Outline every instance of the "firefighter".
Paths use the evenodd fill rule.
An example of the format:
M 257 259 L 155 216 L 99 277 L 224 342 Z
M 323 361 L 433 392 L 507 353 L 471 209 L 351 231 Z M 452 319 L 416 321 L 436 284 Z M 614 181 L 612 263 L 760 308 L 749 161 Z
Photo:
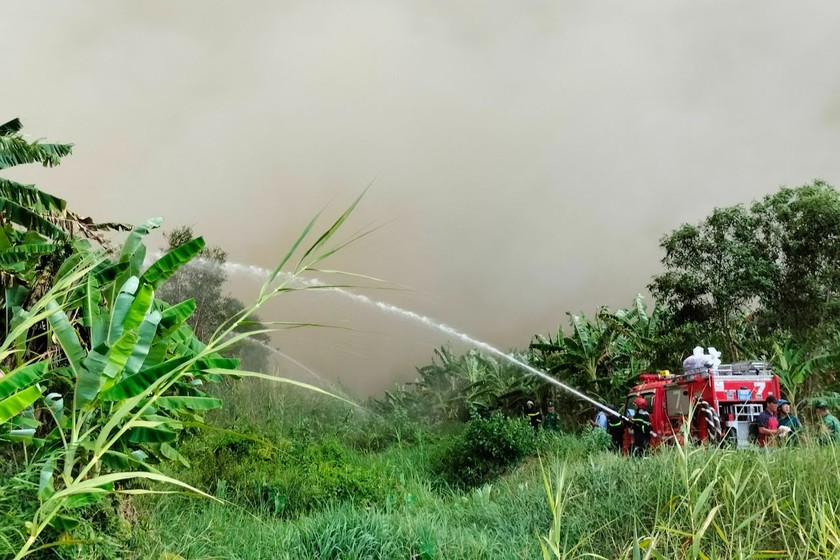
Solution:
M 547 411 L 544 418 L 543 424 L 543 428 L 547 430 L 554 431 L 560 431 L 560 427 L 559 418 L 553 403 L 549 403 L 547 407 Z
M 633 455 L 638 456 L 643 456 L 647 451 L 649 444 L 652 431 L 650 419 L 650 414 L 647 409 L 648 405 L 646 400 L 642 396 L 635 398 L 636 412 L 632 418 L 633 440 Z
M 624 420 L 619 416 L 614 416 L 610 415 L 607 419 L 607 427 L 606 429 L 611 438 L 610 449 L 620 454 L 622 453 L 624 440 L 625 426 Z M 616 410 L 619 407 L 612 407 Z
M 534 401 L 528 400 L 526 404 L 525 414 L 534 430 L 537 431 L 542 423 L 542 414 L 540 410 L 536 407 Z
M 819 400 L 815 403 L 815 407 L 817 410 L 817 414 L 821 417 L 823 424 L 823 434 L 822 443 L 836 443 L 840 442 L 840 421 L 830 413 L 827 402 L 823 400 Z

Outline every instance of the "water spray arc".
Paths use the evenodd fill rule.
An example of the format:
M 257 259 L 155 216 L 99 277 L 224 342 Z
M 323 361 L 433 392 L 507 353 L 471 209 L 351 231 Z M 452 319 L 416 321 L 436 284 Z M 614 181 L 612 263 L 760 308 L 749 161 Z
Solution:
M 359 303 L 376 308 L 387 313 L 401 316 L 419 322 L 428 327 L 449 335 L 507 361 L 512 364 L 578 398 L 587 402 L 613 416 L 627 419 L 622 414 L 526 363 L 484 342 L 475 339 L 466 334 L 426 316 L 340 288 L 331 286 L 315 279 L 306 279 L 283 272 L 278 274 L 295 284 L 305 287 L 315 287 L 334 292 Z M 249 276 L 257 280 L 265 280 L 273 271 L 253 265 L 248 265 L 232 262 L 227 262 L 221 265 L 227 273 L 232 274 Z M 265 344 L 268 349 L 294 362 L 323 381 L 321 377 L 289 356 Z M 218 266 L 218 263 L 207 262 L 200 258 L 191 261 L 190 266 Z
M 447 334 L 507 361 L 512 364 L 576 397 L 589 403 L 613 416 L 624 418 L 620 413 L 524 362 L 488 344 L 473 338 L 447 325 L 420 314 L 386 303 L 374 300 L 366 296 L 354 293 L 338 287 L 332 287 L 315 279 L 305 279 L 286 274 L 286 278 L 305 287 L 316 287 L 335 292 L 356 302 L 376 308 L 387 313 L 401 316 L 421 323 L 426 326 Z M 255 266 L 236 263 L 225 263 L 224 267 L 230 274 L 245 274 L 258 278 L 267 278 L 272 271 Z
M 264 342 L 255 339 L 249 338 L 249 340 L 261 346 L 276 355 L 292 363 L 311 375 L 324 385 L 329 386 L 330 384 L 327 380 L 311 368 L 302 363 L 291 356 L 275 348 Z
M 258 339 L 249 336 L 244 339 L 248 342 L 262 347 L 271 353 L 295 365 L 315 378 L 326 387 L 333 385 L 317 372 L 311 368 L 289 355 L 274 347 Z M 238 274 L 246 274 L 262 280 L 267 276 L 269 271 L 255 266 L 247 266 L 236 263 L 224 263 L 221 266 L 227 273 Z M 217 262 L 198 257 L 192 260 L 186 266 L 194 268 L 205 267 L 216 267 L 221 265 Z M 145 261 L 146 266 L 150 265 L 153 261 L 161 257 L 163 253 L 159 251 L 155 251 L 148 256 Z M 231 333 L 227 336 L 231 337 L 241 333 Z

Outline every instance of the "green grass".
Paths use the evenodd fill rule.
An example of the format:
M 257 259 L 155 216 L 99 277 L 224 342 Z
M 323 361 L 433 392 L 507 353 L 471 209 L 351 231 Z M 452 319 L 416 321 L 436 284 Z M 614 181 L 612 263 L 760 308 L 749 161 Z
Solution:
M 190 559 L 382 559 L 541 558 L 540 543 L 553 543 L 559 554 L 547 553 L 552 558 L 836 558 L 840 545 L 840 474 L 836 449 L 815 447 L 766 453 L 750 451 L 673 450 L 640 460 L 618 457 L 605 452 L 583 453 L 578 449 L 542 461 L 531 460 L 493 483 L 465 492 L 442 486 L 427 469 L 429 449 L 417 445 L 366 457 L 367 467 L 382 473 L 394 484 L 382 503 L 368 506 L 341 499 L 293 519 L 284 519 L 259 508 L 217 504 L 183 497 L 144 498 L 139 504 L 141 514 L 129 545 L 133 558 L 161 558 L 171 554 Z M 556 508 L 563 510 L 554 523 L 543 480 L 543 468 L 551 483 Z
M 643 459 L 623 458 L 604 451 L 603 433 L 589 430 L 579 435 L 541 435 L 531 441 L 534 455 L 481 486 L 467 490 L 440 470 L 441 453 L 451 452 L 464 433 L 438 432 L 419 425 L 363 414 L 350 418 L 340 407 L 312 410 L 309 402 L 292 400 L 255 424 L 240 419 L 225 426 L 250 434 L 255 439 L 244 439 L 227 432 L 203 432 L 182 446 L 193 467 L 171 473 L 224 500 L 225 504 L 177 495 L 127 497 L 92 508 L 72 537 L 86 541 L 32 556 L 36 558 L 169 560 L 186 559 L 461 559 L 465 558 L 678 559 L 839 558 L 840 542 L 840 473 L 838 448 L 813 445 L 789 449 L 728 451 L 699 448 L 670 448 Z M 12 513 L 31 500 L 34 489 L 18 483 L 14 493 L 5 492 L 14 481 L 0 481 L 0 507 Z M 14 544 L 20 537 L 0 526 L 0 551 L 5 537 Z
M 549 522 L 550 516 L 532 466 L 525 472 L 515 473 L 498 483 L 468 492 L 450 490 L 430 481 L 424 468 L 424 450 L 390 450 L 379 457 L 374 467 L 386 473 L 394 483 L 394 490 L 376 507 L 359 506 L 349 501 L 337 503 L 291 521 L 264 514 L 253 517 L 254 511 L 238 507 L 229 507 L 183 498 L 172 498 L 146 504 L 151 514 L 138 532 L 136 558 L 155 558 L 166 552 L 177 554 L 185 558 L 220 558 L 243 559 L 272 558 L 365 559 L 416 558 L 532 558 L 540 552 L 536 536 Z
M 434 471 L 438 442 L 423 442 L 371 452 L 336 447 L 333 439 L 311 442 L 318 453 L 302 453 L 300 458 L 335 453 L 351 472 L 363 472 L 383 483 L 382 494 L 372 501 L 339 492 L 325 499 L 314 493 L 317 503 L 290 511 L 277 511 L 269 502 L 234 493 L 235 480 L 214 489 L 229 502 L 223 504 L 178 495 L 134 497 L 111 506 L 109 516 L 95 511 L 82 536 L 90 542 L 60 548 L 60 558 L 201 559 L 451 559 L 582 558 L 670 559 L 837 558 L 840 547 L 840 468 L 837 448 L 814 446 L 768 452 L 673 448 L 643 459 L 629 459 L 598 450 L 586 437 L 562 436 L 550 442 L 555 452 L 528 461 L 488 484 L 467 491 L 450 485 Z M 269 479 L 275 466 L 270 456 L 263 462 L 248 463 L 244 473 Z M 207 477 L 214 462 L 196 460 L 192 470 L 195 477 Z M 12 506 L 12 502 L 0 491 L 0 503 Z M 95 528 L 108 539 L 96 541 Z M 300 468 L 288 460 L 283 469 Z

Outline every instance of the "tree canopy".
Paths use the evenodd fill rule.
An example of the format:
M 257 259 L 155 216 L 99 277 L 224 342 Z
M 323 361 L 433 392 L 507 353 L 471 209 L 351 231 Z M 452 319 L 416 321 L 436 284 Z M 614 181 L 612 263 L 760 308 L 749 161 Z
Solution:
M 649 288 L 656 298 L 674 311 L 677 325 L 693 327 L 711 342 L 718 343 L 736 360 L 742 354 L 738 339 L 751 332 L 762 337 L 787 333 L 800 344 L 815 345 L 837 326 L 840 307 L 840 195 L 832 186 L 820 181 L 794 188 L 784 187 L 749 206 L 739 205 L 716 209 L 698 224 L 686 224 L 662 238 L 664 272 L 655 276 Z

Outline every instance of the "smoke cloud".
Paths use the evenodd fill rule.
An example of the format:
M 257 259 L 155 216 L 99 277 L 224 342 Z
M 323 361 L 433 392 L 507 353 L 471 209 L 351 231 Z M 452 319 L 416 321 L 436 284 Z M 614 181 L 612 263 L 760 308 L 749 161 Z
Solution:
M 471 2 L 362 0 L 354 2 L 219 1 L 69 2 L 17 3 L 0 21 L 6 43 L 2 90 L 4 118 L 21 117 L 29 135 L 76 143 L 75 153 L 58 170 L 15 169 L 15 178 L 34 182 L 68 199 L 74 209 L 97 219 L 135 222 L 162 214 L 170 228 L 187 223 L 237 261 L 272 268 L 308 220 L 324 206 L 333 217 L 373 181 L 349 228 L 382 227 L 336 257 L 330 267 L 382 278 L 410 289 L 365 294 L 428 315 L 504 349 L 525 347 L 535 333 L 555 333 L 567 310 L 592 313 L 597 305 L 626 306 L 659 269 L 658 238 L 683 222 L 699 220 L 714 207 L 749 201 L 779 188 L 821 178 L 840 185 L 840 70 L 838 66 L 840 5 L 830 3 L 702 2 Z M 265 309 L 263 319 L 319 321 L 350 329 L 308 329 L 278 334 L 274 344 L 303 363 L 359 392 L 376 392 L 412 375 L 446 339 L 444 335 L 326 294 L 303 294 Z M 233 277 L 231 290 L 245 298 L 257 288 L 253 280 Z

